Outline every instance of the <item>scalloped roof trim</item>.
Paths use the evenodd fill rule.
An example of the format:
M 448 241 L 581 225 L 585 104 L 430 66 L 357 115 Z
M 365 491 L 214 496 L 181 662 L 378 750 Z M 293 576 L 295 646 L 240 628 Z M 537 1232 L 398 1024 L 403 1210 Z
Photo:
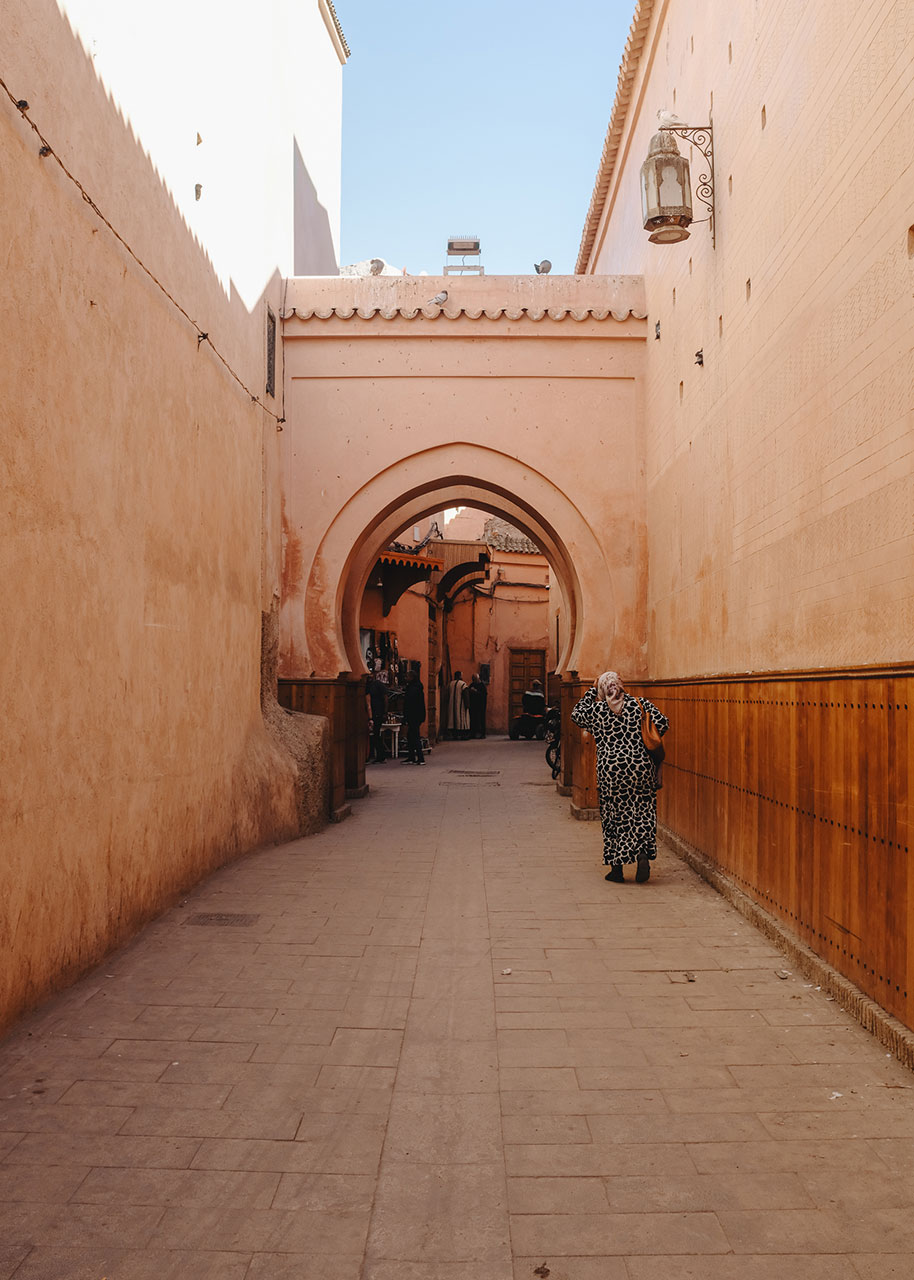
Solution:
M 615 98 L 600 160 L 590 204 L 585 221 L 575 269 L 576 274 L 587 274 L 615 168 L 624 129 L 633 95 L 635 82 L 654 10 L 654 0 L 637 0 L 636 6 L 620 67 Z
M 434 307 L 413 308 L 351 307 L 302 308 L 294 307 L 280 314 L 283 320 L 295 317 L 303 320 L 336 318 L 346 320 L 356 317 L 365 320 L 380 318 L 385 320 L 422 318 L 433 320 L 442 318 L 454 320 L 464 317 L 475 320 L 485 317 L 490 320 L 508 319 L 512 321 L 527 319 L 537 322 L 547 318 L 557 322 L 570 318 L 576 321 L 613 319 L 619 323 L 628 319 L 645 319 L 648 313 L 632 309 L 622 310 L 591 308 L 580 309 L 568 308 L 511 308 L 483 309 L 463 308 L 453 309 Z

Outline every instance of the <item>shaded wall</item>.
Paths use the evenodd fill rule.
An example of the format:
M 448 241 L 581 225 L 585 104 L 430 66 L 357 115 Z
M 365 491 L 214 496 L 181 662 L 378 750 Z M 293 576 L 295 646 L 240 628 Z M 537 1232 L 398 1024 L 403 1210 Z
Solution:
M 4 70 L 47 140 L 149 270 L 144 273 L 51 156 L 38 156 L 39 139 L 4 94 L 0 96 L 0 200 L 4 229 L 0 463 L 5 498 L 0 516 L 0 578 L 5 603 L 0 661 L 3 689 L 0 859 L 0 1024 L 94 962 L 210 869 L 260 843 L 294 835 L 314 818 L 293 754 L 266 730 L 261 709 L 262 634 L 276 598 L 278 510 L 263 494 L 263 478 L 276 472 L 276 424 L 229 374 L 212 349 L 216 346 L 246 386 L 263 393 L 263 303 L 250 312 L 227 295 L 52 4 L 6 5 L 9 32 Z M 302 759 L 320 757 L 321 724 L 300 720 L 294 733 Z M 152 275 L 211 337 L 204 343 Z M 267 295 L 278 310 L 279 280 Z

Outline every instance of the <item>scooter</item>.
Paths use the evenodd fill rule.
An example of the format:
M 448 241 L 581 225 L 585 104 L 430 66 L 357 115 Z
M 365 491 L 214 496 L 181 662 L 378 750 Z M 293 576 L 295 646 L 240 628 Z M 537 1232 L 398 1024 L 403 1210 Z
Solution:
M 546 732 L 546 716 L 524 712 L 513 721 L 509 730 L 509 736 L 511 740 L 517 740 L 522 736 L 528 740 L 536 739 L 543 740 Z
M 547 711 L 545 718 L 545 739 L 547 743 L 545 755 L 546 761 L 550 768 L 554 780 L 558 778 L 561 772 L 561 717 L 560 708 L 550 707 Z

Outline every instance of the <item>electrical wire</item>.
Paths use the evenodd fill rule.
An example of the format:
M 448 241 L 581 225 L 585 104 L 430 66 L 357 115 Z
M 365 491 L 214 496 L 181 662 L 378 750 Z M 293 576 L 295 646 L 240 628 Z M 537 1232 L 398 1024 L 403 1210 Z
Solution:
M 232 378 L 250 398 L 251 402 L 259 405 L 261 409 L 277 422 L 277 430 L 281 430 L 286 418 L 275 413 L 249 388 L 210 339 L 208 332 L 204 331 L 147 266 L 106 216 L 79 180 L 70 170 L 28 114 L 29 106 L 28 101 L 14 96 L 4 79 L 0 76 L 0 86 L 21 116 L 30 127 L 41 144 L 38 153 L 41 158 L 53 158 L 65 175 L 81 193 L 82 198 L 144 273 L 156 286 L 172 305 L 196 331 L 198 350 L 204 340 Z

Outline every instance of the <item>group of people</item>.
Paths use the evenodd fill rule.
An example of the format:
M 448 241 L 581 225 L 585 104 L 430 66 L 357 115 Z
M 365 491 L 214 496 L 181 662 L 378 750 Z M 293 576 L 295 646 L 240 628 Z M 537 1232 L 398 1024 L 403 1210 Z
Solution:
M 422 745 L 421 727 L 427 717 L 424 689 L 416 670 L 409 670 L 403 691 L 403 720 L 407 729 L 407 755 L 404 762 L 421 765 L 425 763 Z M 375 672 L 370 672 L 366 689 L 371 751 L 368 761 L 378 764 L 387 763 L 388 753 L 382 730 L 387 717 L 388 689 Z
M 469 686 L 463 679 L 461 671 L 457 671 L 445 689 L 443 723 L 449 736 L 456 739 L 486 738 L 486 727 L 487 687 L 477 674 L 473 675 Z
M 464 739 L 486 737 L 486 719 L 487 689 L 478 674 L 473 676 L 469 685 L 463 680 L 461 671 L 457 671 L 445 690 L 442 722 L 449 737 Z M 407 730 L 407 748 L 406 763 L 424 764 L 421 730 L 427 714 L 424 688 L 416 670 L 409 670 L 403 690 L 402 718 Z M 389 689 L 376 671 L 370 671 L 366 688 L 366 698 L 369 721 L 370 751 L 368 763 L 386 763 L 389 755 L 383 732 L 387 717 Z

